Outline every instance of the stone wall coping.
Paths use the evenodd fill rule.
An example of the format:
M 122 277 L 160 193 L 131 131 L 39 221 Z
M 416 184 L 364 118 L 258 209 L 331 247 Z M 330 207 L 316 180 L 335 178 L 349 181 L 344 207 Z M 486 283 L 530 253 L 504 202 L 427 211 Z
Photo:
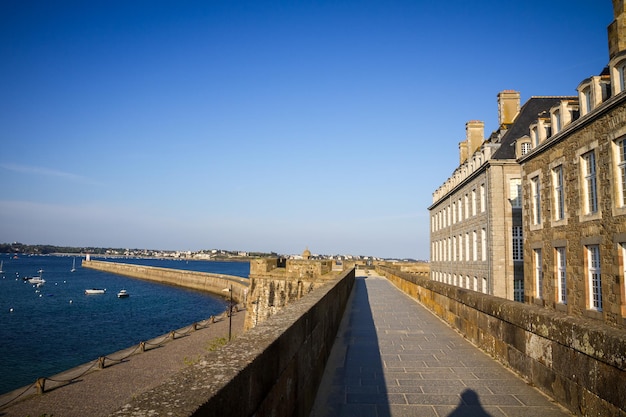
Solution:
M 599 321 L 580 317 L 574 317 L 563 312 L 550 310 L 534 305 L 522 303 L 434 281 L 428 278 L 400 271 L 380 265 L 380 269 L 472 308 L 483 313 L 538 335 L 579 351 L 599 361 L 621 369 L 626 368 L 626 330 L 617 329 Z
M 348 270 L 333 280 L 326 283 L 304 297 L 286 306 L 271 317 L 237 337 L 235 341 L 215 351 L 206 353 L 197 363 L 191 365 L 153 389 L 140 395 L 111 415 L 116 417 L 146 415 L 191 416 L 248 416 L 258 413 L 270 388 L 288 371 L 292 361 L 309 339 L 315 326 L 315 315 L 320 313 L 320 303 L 333 302 L 324 298 L 333 297 L 333 290 L 347 279 L 354 279 L 354 270 Z M 316 390 L 316 387 L 299 387 L 309 390 Z

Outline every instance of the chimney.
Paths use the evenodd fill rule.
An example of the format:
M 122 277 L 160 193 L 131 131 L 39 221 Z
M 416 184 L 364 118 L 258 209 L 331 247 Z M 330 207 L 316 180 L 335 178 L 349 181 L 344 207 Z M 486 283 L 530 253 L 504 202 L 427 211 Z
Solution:
M 520 110 L 520 92 L 513 90 L 504 90 L 498 94 L 498 109 L 499 125 L 501 126 L 505 124 L 512 124 L 515 118 Z
M 626 0 L 613 0 L 614 20 L 608 27 L 609 60 L 613 58 L 621 52 L 626 50 L 626 17 L 624 12 L 626 8 L 625 4 Z
M 459 145 L 460 165 L 462 165 L 468 158 L 468 150 L 467 141 L 464 141 L 459 143 Z
M 481 147 L 484 140 L 484 122 L 476 120 L 473 120 L 466 123 L 466 133 L 467 153 L 468 157 Z

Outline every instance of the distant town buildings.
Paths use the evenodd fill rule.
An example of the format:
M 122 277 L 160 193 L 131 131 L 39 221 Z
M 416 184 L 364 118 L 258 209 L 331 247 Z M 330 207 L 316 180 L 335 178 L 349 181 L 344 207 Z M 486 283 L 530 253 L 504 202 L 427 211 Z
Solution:
M 460 164 L 451 177 L 433 193 L 433 204 L 429 207 L 431 224 L 431 279 L 502 297 L 535 304 L 575 315 L 597 319 L 622 327 L 626 316 L 626 31 L 625 0 L 613 0 L 614 20 L 608 28 L 609 64 L 600 74 L 583 80 L 577 88 L 578 95 L 563 97 L 532 97 L 520 108 L 518 92 L 507 90 L 498 94 L 499 128 L 487 138 L 483 138 L 481 122 L 471 121 L 466 124 L 466 140 L 460 144 Z

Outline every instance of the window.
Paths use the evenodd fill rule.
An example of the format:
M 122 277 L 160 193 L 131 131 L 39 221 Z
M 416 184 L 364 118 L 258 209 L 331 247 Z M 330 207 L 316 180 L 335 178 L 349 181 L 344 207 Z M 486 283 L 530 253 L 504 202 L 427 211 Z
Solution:
M 481 231 L 481 260 L 486 262 L 487 258 L 487 244 L 486 239 L 487 241 L 486 234 L 486 230 L 484 227 Z
M 532 209 L 532 220 L 534 225 L 537 225 L 541 224 L 541 207 L 540 186 L 539 177 L 537 176 L 531 179 Z
M 510 190 L 510 198 L 511 204 L 513 208 L 521 208 L 521 178 L 515 178 L 510 180 L 509 184 Z
M 486 205 L 485 185 L 481 184 L 480 187 L 480 198 L 481 212 L 485 212 L 486 206 Z
M 455 201 L 452 205 L 452 220 L 453 224 L 456 224 L 457 219 L 456 218 L 456 203 Z
M 524 302 L 524 281 L 522 280 L 514 280 L 514 301 L 520 302 Z
M 465 236 L 465 247 L 466 251 L 465 256 L 465 258 L 468 262 L 470 259 L 470 247 L 469 232 L 467 232 Z
M 553 114 L 554 118 L 553 129 L 554 130 L 554 134 L 557 134 L 561 129 L 561 115 L 560 110 L 555 110 Z
M 536 126 L 531 129 L 531 136 L 533 143 L 534 147 L 536 147 L 539 145 L 540 137 L 539 139 L 539 134 L 537 126 Z
M 457 248 L 456 250 L 457 244 L 457 240 L 456 236 L 453 236 L 452 239 L 452 260 L 455 261 L 457 260 Z
M 583 115 L 589 113 L 592 109 L 591 87 L 589 86 L 582 90 L 582 102 L 584 107 L 581 110 L 581 111 Z
M 557 287 L 557 301 L 563 304 L 567 304 L 567 294 L 566 271 L 566 253 L 564 247 L 555 247 L 556 257 L 556 269 L 557 275 L 556 279 Z
M 486 294 L 488 293 L 487 288 L 487 278 L 483 277 L 482 282 L 482 291 L 485 295 Z
M 535 281 L 536 291 L 535 289 L 536 298 L 541 299 L 543 298 L 543 282 L 542 259 L 542 253 L 541 249 L 534 249 L 535 275 Z
M 587 246 L 587 267 L 589 291 L 589 307 L 591 310 L 602 311 L 601 275 L 599 247 L 598 245 Z
M 619 193 L 617 201 L 619 206 L 622 207 L 626 206 L 626 138 L 622 138 L 616 142 L 617 158 L 616 156 L 618 181 L 617 180 L 618 185 Z
M 477 260 L 477 250 L 478 246 L 477 237 L 477 233 L 474 229 L 472 236 L 472 260 L 475 261 Z
M 555 220 L 563 220 L 565 217 L 564 204 L 565 200 L 564 193 L 563 166 L 559 165 L 552 170 L 553 183 L 554 205 L 554 210 Z
M 461 198 L 459 198 L 458 203 L 458 218 L 459 222 L 463 220 L 462 213 L 462 202 Z
M 463 261 L 463 236 L 461 235 L 458 236 L 459 252 L 459 261 Z
M 465 213 L 465 217 L 466 219 L 469 218 L 469 198 L 468 194 L 465 194 L 464 199 Z
M 523 245 L 522 226 L 512 226 L 512 247 L 513 261 L 523 261 Z
M 597 189 L 596 168 L 595 155 L 594 150 L 583 155 L 584 183 L 584 189 L 585 197 L 584 201 L 585 205 L 585 214 L 591 214 L 598 212 Z
M 521 155 L 524 155 L 530 152 L 532 148 L 532 146 L 530 142 L 523 142 L 525 143 L 521 143 Z
M 623 65 L 619 67 L 618 72 L 619 91 L 622 92 L 626 90 L 626 64 L 623 64 Z
M 476 194 L 476 190 L 474 188 L 471 193 L 472 195 L 472 216 L 475 216 L 477 212 L 476 204 L 477 204 Z

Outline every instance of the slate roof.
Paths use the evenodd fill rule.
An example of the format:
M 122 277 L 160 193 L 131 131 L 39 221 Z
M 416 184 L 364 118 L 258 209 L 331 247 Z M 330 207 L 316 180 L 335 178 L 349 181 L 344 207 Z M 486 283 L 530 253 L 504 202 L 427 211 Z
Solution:
M 516 159 L 515 146 L 515 141 L 526 135 L 530 135 L 529 125 L 536 121 L 540 113 L 548 111 L 552 107 L 560 103 L 561 100 L 576 99 L 577 97 L 551 96 L 553 97 L 531 97 L 521 108 L 519 113 L 515 119 L 501 139 L 499 149 L 493 154 L 492 159 Z

